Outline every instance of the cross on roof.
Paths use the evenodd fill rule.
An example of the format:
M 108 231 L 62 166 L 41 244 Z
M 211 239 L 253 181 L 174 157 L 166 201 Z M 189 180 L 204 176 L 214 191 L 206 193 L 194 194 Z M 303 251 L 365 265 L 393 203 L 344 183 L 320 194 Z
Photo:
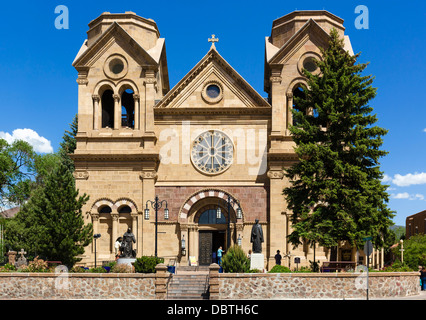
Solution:
M 208 41 L 212 43 L 212 47 L 216 46 L 215 45 L 214 43 L 219 41 L 219 39 L 214 37 L 216 36 L 213 34 L 212 33 L 212 38 L 209 38 Z

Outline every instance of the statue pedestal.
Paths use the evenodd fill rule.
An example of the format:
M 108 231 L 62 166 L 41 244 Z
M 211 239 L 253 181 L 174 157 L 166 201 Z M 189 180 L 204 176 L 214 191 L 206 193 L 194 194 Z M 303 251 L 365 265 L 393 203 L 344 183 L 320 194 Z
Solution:
M 262 271 L 264 270 L 264 255 L 261 253 L 253 253 L 251 254 L 250 263 L 250 270 L 255 269 Z
M 132 266 L 132 265 L 136 260 L 136 258 L 120 258 L 118 259 L 117 260 L 117 265 L 122 264 L 126 264 Z

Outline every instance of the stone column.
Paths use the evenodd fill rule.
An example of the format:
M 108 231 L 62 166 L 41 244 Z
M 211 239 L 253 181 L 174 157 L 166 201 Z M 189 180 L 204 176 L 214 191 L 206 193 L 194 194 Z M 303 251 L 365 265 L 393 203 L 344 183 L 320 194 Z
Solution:
M 150 215 L 149 220 L 145 220 L 145 216 L 142 225 L 142 255 L 155 255 L 155 241 L 155 211 L 149 203 L 148 207 L 150 210 Z M 140 176 L 142 180 L 142 199 L 143 209 L 144 211 L 147 200 L 154 201 L 155 199 L 155 181 L 157 177 L 157 174 L 155 170 L 142 171 Z
M 114 100 L 114 129 L 118 130 L 119 129 L 121 128 L 121 110 L 120 101 L 120 97 L 118 94 L 114 94 L 113 96 Z
M 282 77 L 281 78 L 282 65 L 275 67 L 271 71 L 271 76 L 269 80 L 271 88 L 271 94 L 272 102 L 271 100 L 272 110 L 272 126 L 271 130 L 272 135 L 280 135 L 284 134 L 284 126 L 286 119 L 286 115 L 284 111 L 285 105 L 285 97 L 283 97 L 281 85 Z
M 133 94 L 134 104 L 135 109 L 134 112 L 134 119 L 135 123 L 134 124 L 134 128 L 135 130 L 139 130 L 140 128 L 140 95 L 138 94 Z
M 293 120 L 292 110 L 293 104 L 293 94 L 292 92 L 288 92 L 287 94 L 286 92 L 287 102 L 287 107 L 285 112 L 287 113 L 285 125 L 286 133 L 287 136 L 289 134 L 288 129 L 289 131 L 289 126 L 292 124 Z
M 219 265 L 215 263 L 214 263 L 209 266 L 209 284 L 210 300 L 219 300 L 220 295 L 219 294 Z
M 93 213 L 91 214 L 92 220 L 93 230 L 93 234 L 96 234 L 100 232 L 98 232 L 99 226 L 99 214 L 97 213 Z M 92 243 L 92 253 L 94 253 L 94 240 Z
M 155 71 L 151 70 L 146 70 L 146 77 L 144 81 L 145 91 L 145 133 L 150 134 L 154 134 L 154 120 L 153 109 L 155 101 L 156 86 L 157 82 L 155 76 Z
M 8 251 L 7 255 L 8 257 L 8 262 L 9 264 L 14 266 L 16 261 L 17 252 L 15 251 Z
M 131 213 L 132 223 L 132 231 L 135 236 L 136 240 L 135 249 L 136 253 L 138 252 L 139 244 L 138 240 L 139 230 L 137 228 L 137 217 L 138 217 L 137 213 Z
M 111 238 L 112 244 L 112 249 L 115 254 L 115 242 L 118 237 L 119 225 L 119 214 L 117 213 L 111 213 L 112 225 L 112 240 Z
M 101 112 L 100 114 L 99 106 L 100 96 L 96 94 L 94 94 L 93 96 L 92 94 L 93 104 L 93 128 L 94 130 L 98 130 L 100 126 Z
M 155 290 L 155 299 L 161 300 L 165 300 L 167 297 L 167 287 L 166 289 L 168 275 L 167 274 L 167 267 L 165 264 L 161 263 L 162 264 L 158 264 L 155 268 L 156 269 Z
M 288 253 L 284 251 L 287 243 L 287 235 L 284 230 L 287 230 L 287 220 L 285 215 L 283 214 L 284 210 L 284 205 L 282 193 L 283 187 L 283 180 L 284 174 L 280 166 L 270 168 L 267 174 L 270 180 L 270 224 L 268 240 L 269 244 L 269 252 L 266 252 L 265 257 L 268 257 L 268 264 L 267 268 L 270 269 L 275 265 L 275 255 L 277 250 L 280 250 L 282 256 Z

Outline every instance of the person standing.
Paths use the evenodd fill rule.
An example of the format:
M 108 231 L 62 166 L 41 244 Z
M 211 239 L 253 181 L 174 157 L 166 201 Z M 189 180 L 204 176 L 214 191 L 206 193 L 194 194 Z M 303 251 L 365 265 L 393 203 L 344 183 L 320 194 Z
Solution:
M 277 250 L 277 254 L 275 256 L 276 265 L 281 265 L 281 261 L 282 257 L 280 254 L 280 252 L 281 251 Z
M 425 267 L 422 267 L 420 271 L 421 288 L 422 291 L 425 291 L 426 289 L 426 271 Z
M 218 264 L 221 265 L 222 259 L 222 255 L 224 251 L 222 250 L 222 246 L 220 246 L 217 251 L 217 254 Z

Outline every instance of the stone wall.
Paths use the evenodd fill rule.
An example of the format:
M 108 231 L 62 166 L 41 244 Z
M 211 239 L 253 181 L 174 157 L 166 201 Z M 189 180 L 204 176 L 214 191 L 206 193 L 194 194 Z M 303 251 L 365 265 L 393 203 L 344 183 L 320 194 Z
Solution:
M 156 274 L 104 273 L 26 273 L 14 272 L 12 273 L 0 273 L 0 299 L 89 299 L 156 299 Z
M 358 273 L 284 273 L 278 274 L 274 273 L 254 274 L 219 274 L 212 264 L 210 268 L 210 299 L 218 299 L 222 300 L 231 299 L 333 299 L 366 299 L 366 273 L 362 276 Z M 419 272 L 369 272 L 369 298 L 379 298 L 406 297 L 419 294 Z

